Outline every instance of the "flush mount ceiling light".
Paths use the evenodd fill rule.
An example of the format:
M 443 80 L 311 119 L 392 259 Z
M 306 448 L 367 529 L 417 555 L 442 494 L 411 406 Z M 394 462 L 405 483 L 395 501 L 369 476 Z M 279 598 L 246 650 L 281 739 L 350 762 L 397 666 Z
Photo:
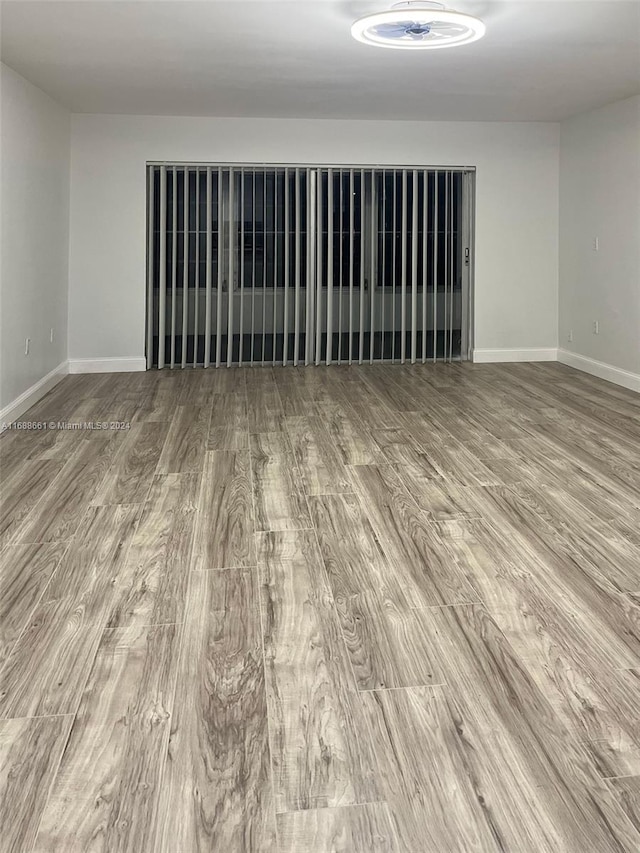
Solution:
M 448 48 L 468 44 L 481 38 L 485 33 L 486 28 L 481 20 L 465 13 L 448 10 L 441 3 L 418 0 L 393 4 L 390 10 L 368 15 L 355 21 L 350 32 L 355 39 L 366 44 L 387 48 L 419 50 Z

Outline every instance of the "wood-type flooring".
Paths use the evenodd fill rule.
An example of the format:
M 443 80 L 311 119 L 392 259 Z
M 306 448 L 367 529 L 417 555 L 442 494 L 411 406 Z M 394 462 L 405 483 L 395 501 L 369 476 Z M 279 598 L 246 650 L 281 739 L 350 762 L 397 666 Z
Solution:
M 0 847 L 2 853 L 532 853 L 638 853 L 640 849 L 640 396 L 558 364 L 473 365 L 461 364 L 240 368 L 68 376 L 0 439 L 2 482 L 0 537 Z M 89 430 L 88 423 L 123 427 Z

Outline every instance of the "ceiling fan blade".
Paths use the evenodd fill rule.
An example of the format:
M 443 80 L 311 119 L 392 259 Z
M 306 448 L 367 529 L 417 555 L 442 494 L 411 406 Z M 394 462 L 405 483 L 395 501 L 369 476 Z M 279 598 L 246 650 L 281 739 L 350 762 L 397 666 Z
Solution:
M 405 23 L 399 24 L 383 24 L 376 27 L 376 32 L 392 35 L 402 35 L 413 25 L 409 22 Z

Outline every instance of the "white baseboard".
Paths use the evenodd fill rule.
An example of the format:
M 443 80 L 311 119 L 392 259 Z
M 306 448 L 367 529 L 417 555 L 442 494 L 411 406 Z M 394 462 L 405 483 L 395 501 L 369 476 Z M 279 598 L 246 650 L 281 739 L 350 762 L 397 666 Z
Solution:
M 519 362 L 539 362 L 556 361 L 558 350 L 555 348 L 528 348 L 524 349 L 474 349 L 472 355 L 473 363 Z
M 116 357 L 112 358 L 84 359 L 69 359 L 69 374 L 91 373 L 130 372 L 138 372 L 146 370 L 146 359 L 143 357 Z
M 563 349 L 558 349 L 558 361 L 564 364 L 634 391 L 640 392 L 640 375 L 616 367 Z
M 68 372 L 68 362 L 64 361 L 46 375 L 36 382 L 0 411 L 0 432 L 9 424 L 17 420 L 30 408 L 34 405 L 62 380 Z

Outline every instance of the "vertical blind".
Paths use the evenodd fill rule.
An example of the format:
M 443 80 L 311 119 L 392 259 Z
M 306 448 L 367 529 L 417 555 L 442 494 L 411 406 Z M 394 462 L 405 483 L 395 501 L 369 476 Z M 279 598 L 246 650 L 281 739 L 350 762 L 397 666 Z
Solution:
M 463 357 L 467 341 L 469 273 L 471 250 L 471 171 L 461 170 L 342 167 L 157 165 L 148 167 L 148 238 L 147 357 L 149 366 L 170 367 L 264 364 L 299 364 L 425 361 Z

